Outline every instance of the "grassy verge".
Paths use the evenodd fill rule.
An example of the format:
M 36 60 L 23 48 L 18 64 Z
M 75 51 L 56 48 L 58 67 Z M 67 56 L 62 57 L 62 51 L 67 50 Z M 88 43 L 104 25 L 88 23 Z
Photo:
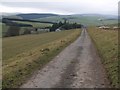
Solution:
M 102 61 L 106 69 L 108 76 L 108 77 L 110 81 L 112 86 L 114 87 L 118 87 L 118 31 L 110 30 L 102 30 L 92 27 L 88 29 L 88 31 L 95 44 L 102 59 Z
M 80 34 L 80 30 L 68 30 L 70 31 L 66 31 L 56 32 L 48 33 L 37 35 L 20 36 L 16 37 L 12 37 L 3 39 L 3 88 L 16 88 L 20 86 L 21 84 L 25 82 L 26 78 L 30 77 L 32 75 L 33 71 L 39 68 L 39 69 L 45 65 L 47 63 L 55 56 L 64 48 L 76 39 Z M 8 55 L 11 54 L 11 56 L 7 57 L 6 56 Z M 17 48 L 14 48 L 15 47 Z

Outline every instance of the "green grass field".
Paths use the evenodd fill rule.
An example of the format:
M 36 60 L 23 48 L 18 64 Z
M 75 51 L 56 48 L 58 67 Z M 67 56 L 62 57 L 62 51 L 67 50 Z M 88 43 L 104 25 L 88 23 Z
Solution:
M 28 24 L 33 25 L 33 27 L 38 28 L 43 28 L 52 26 L 52 24 L 46 23 L 40 23 L 32 22 L 20 21 L 16 21 L 17 23 Z
M 28 35 L 12 37 L 7 38 L 3 38 L 3 88 L 8 88 L 17 87 L 21 85 L 25 80 L 28 77 L 33 73 L 33 71 L 41 67 L 51 60 L 54 56 L 55 56 L 64 48 L 76 39 L 80 34 L 80 29 L 76 30 L 72 30 L 57 32 L 53 32 L 41 34 L 33 35 Z
M 108 77 L 110 81 L 112 86 L 114 87 L 118 87 L 118 31 L 110 30 L 102 30 L 92 27 L 88 30 L 90 35 L 94 42 L 96 46 L 96 49 L 97 47 L 99 53 L 102 58 L 102 61 L 105 66 L 108 76 Z

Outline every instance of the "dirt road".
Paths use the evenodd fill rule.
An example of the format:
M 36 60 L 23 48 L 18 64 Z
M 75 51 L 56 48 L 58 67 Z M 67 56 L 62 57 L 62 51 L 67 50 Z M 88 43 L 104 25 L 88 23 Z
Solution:
M 89 36 L 86 30 L 84 29 L 83 29 L 80 37 L 73 43 L 66 48 L 49 63 L 42 69 L 40 70 L 31 77 L 26 83 L 21 86 L 21 88 L 98 88 L 109 87 L 109 82 L 107 78 L 106 77 L 105 71 L 99 57 Z

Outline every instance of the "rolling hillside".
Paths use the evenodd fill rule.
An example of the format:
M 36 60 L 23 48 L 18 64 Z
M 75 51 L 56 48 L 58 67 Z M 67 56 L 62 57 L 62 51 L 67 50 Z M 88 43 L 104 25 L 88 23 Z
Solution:
M 109 16 L 105 15 L 98 15 L 84 14 L 79 15 L 81 14 L 76 15 L 78 14 L 74 15 L 64 15 L 54 16 L 42 18 L 33 19 L 35 20 L 44 21 L 51 21 L 56 22 L 63 21 L 64 18 L 66 18 L 69 22 L 74 23 L 74 22 L 79 23 L 90 26 L 91 25 L 101 25 L 103 22 L 106 26 L 106 24 L 112 24 L 117 23 L 117 18 L 115 16 L 107 15 Z M 99 19 L 103 19 L 102 23 L 100 20 L 99 22 Z
M 113 24 L 117 23 L 118 19 L 117 21 L 118 17 L 117 16 L 111 15 L 94 14 L 80 14 L 66 15 L 59 15 L 55 14 L 43 13 L 37 14 L 39 13 L 29 13 L 27 14 L 19 14 L 8 16 L 6 17 L 10 18 L 14 18 L 25 19 L 31 20 L 42 21 L 55 22 L 64 21 L 64 19 L 67 19 L 69 22 L 74 23 L 74 22 L 90 26 L 91 25 L 101 25 L 102 23 L 106 25 L 109 24 Z M 98 20 L 100 19 L 104 20 L 102 22 Z
M 118 17 L 113 15 L 109 15 L 93 14 L 81 14 L 65 15 L 49 14 L 45 13 L 47 14 L 42 13 L 42 14 L 33 13 L 29 13 L 27 14 L 19 14 L 6 16 L 2 16 L 4 17 L 16 19 L 31 20 L 39 21 L 48 22 L 52 22 L 57 23 L 61 21 L 64 22 L 65 18 L 68 22 L 72 23 L 76 23 L 81 24 L 88 26 L 95 26 L 104 25 L 102 24 L 107 25 L 113 25 L 118 23 Z M 44 23 L 31 22 L 17 21 L 17 23 L 25 24 L 29 24 L 34 26 L 32 27 L 39 28 L 50 27 L 53 25 L 49 23 L 44 24 Z M 3 29 L 1 33 L 4 32 L 8 31 L 6 29 L 6 27 L 7 26 L 3 25 Z M 99 20 L 101 19 L 102 21 Z M 8 27 L 7 28 L 8 30 Z

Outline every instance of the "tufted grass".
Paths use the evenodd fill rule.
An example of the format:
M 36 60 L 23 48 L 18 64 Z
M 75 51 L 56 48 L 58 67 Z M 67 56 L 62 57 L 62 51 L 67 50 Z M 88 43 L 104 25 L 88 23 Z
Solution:
M 118 79 L 118 74 L 119 76 L 118 71 L 118 52 L 120 52 L 118 48 L 118 31 L 116 30 L 117 31 L 113 30 L 101 30 L 97 28 L 93 27 L 90 27 L 88 31 L 90 35 L 96 46 L 96 48 L 97 48 L 100 55 L 102 59 L 102 63 L 103 63 L 106 69 L 106 71 L 108 75 L 108 77 L 112 86 L 114 87 L 118 87 L 119 80 Z

